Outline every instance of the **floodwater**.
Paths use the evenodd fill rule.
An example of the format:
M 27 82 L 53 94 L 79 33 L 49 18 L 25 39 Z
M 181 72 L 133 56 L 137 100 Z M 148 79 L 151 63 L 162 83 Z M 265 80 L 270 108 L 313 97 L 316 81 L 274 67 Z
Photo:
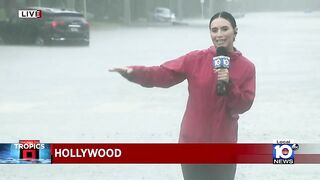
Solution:
M 157 65 L 185 54 L 191 50 L 208 48 L 211 44 L 206 20 L 189 20 L 190 26 L 125 27 L 101 28 L 91 28 L 91 47 L 57 47 L 11 46 L 0 45 L 0 142 L 13 143 L 21 139 L 39 139 L 46 143 L 63 142 L 114 143 L 151 142 L 158 143 L 163 142 L 174 143 L 178 141 L 179 129 L 187 98 L 187 84 L 184 82 L 169 89 L 147 88 L 128 82 L 115 73 L 107 72 L 108 68 L 130 65 Z M 299 143 L 320 143 L 320 90 L 320 71 L 318 70 L 320 57 L 319 45 L 320 39 L 320 13 L 286 12 L 288 13 L 251 13 L 238 20 L 239 32 L 234 45 L 256 65 L 257 77 L 257 92 L 255 101 L 251 110 L 241 116 L 239 124 L 239 142 L 271 143 L 275 139 L 292 139 Z M 4 179 L 90 179 L 183 179 L 179 164 L 134 165 L 1 165 L 0 174 Z M 238 165 L 236 179 L 242 180 L 261 179 L 318 179 L 320 165 L 269 165 Z

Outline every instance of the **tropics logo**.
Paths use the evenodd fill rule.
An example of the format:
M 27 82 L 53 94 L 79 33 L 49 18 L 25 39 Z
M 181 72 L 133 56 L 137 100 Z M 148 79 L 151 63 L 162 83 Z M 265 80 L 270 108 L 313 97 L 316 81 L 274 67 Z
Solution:
M 35 160 L 39 159 L 40 155 L 40 150 L 44 149 L 45 147 L 45 145 L 40 143 L 40 140 L 19 140 L 19 143 L 13 145 L 16 147 L 14 148 L 20 151 L 20 159 L 27 160 Z

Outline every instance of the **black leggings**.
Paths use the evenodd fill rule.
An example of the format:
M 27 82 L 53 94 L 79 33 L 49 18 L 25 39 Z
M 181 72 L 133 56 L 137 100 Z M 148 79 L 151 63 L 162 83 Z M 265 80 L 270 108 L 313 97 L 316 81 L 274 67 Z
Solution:
M 215 164 L 182 164 L 182 169 L 184 180 L 234 180 L 235 175 L 236 171 L 236 164 L 227 164 L 229 165 L 223 164 L 219 165 Z

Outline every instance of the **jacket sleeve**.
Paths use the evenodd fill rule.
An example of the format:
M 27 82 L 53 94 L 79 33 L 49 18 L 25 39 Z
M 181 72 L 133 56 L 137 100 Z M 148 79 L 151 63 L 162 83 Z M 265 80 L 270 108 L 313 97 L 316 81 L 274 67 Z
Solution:
M 229 94 L 227 97 L 227 106 L 230 111 L 231 114 L 241 114 L 249 110 L 251 107 L 253 103 L 255 96 L 255 88 L 256 84 L 255 80 L 255 68 L 253 64 L 248 70 L 248 75 L 241 85 L 236 84 L 231 81 L 233 80 L 230 81 L 229 88 Z
M 128 66 L 133 69 L 131 76 L 127 79 L 130 81 L 139 84 L 144 87 L 158 87 L 167 88 L 177 84 L 185 80 L 186 78 L 186 74 L 184 62 L 187 56 L 183 56 L 176 59 L 167 62 L 159 66 L 153 66 L 149 67 L 143 66 Z

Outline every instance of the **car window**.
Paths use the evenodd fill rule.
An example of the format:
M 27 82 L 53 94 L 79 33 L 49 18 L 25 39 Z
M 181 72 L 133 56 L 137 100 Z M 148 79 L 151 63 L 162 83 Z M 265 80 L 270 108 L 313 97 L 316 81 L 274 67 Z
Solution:
M 81 14 L 75 13 L 54 13 L 56 14 L 51 14 L 52 17 L 85 17 Z
M 169 14 L 170 12 L 170 10 L 168 9 L 157 9 L 156 12 L 158 13 Z

